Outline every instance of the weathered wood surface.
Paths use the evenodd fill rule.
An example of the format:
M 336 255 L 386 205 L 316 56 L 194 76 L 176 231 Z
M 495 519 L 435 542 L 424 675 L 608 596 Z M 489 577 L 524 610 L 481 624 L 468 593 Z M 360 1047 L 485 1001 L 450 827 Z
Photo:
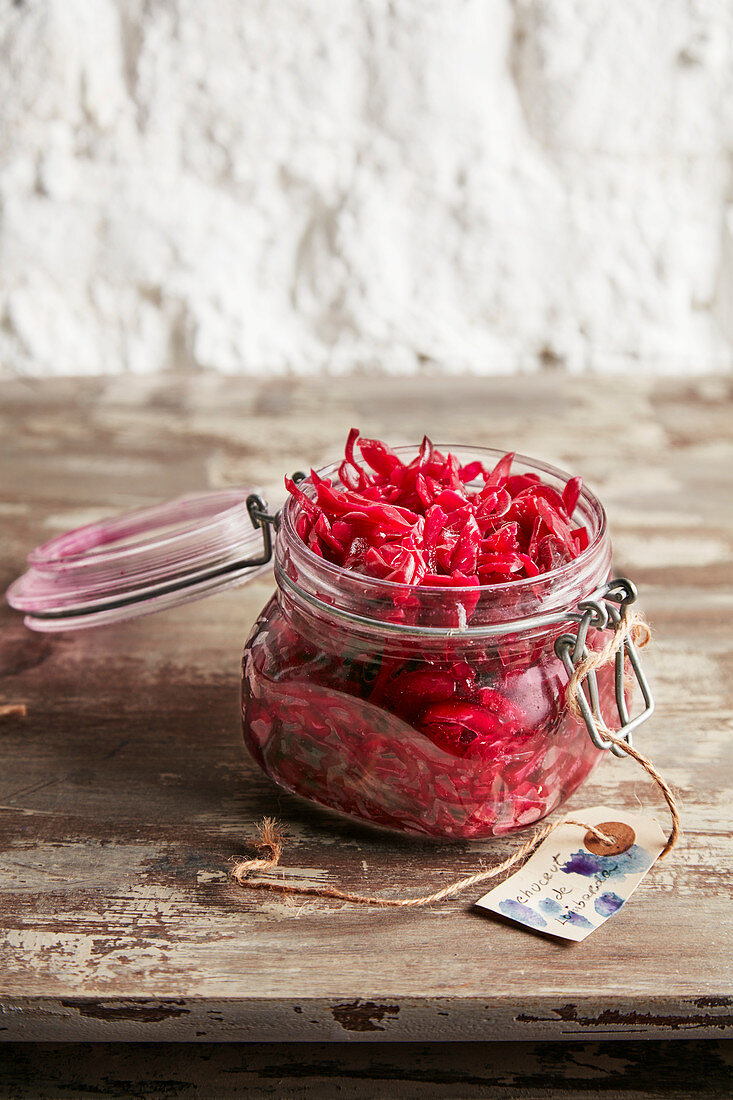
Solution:
M 718 1100 L 730 1100 L 733 1075 L 733 1040 L 629 1042 L 501 1043 L 277 1044 L 135 1044 L 48 1044 L 8 1043 L 0 1054 L 0 1096 L 32 1100 L 96 1100 L 100 1096 L 153 1100 L 220 1099 L 229 1096 L 246 1096 L 248 1100 L 395 1100 L 587 1100 L 600 1095 L 604 1100 Z
M 279 814 L 292 836 L 284 860 L 287 875 L 387 893 L 430 890 L 512 850 L 517 840 L 450 845 L 395 838 L 345 821 L 279 792 L 244 755 L 237 716 L 242 641 L 272 585 L 269 578 L 184 608 L 113 627 L 49 637 L 29 632 L 8 608 L 0 610 L 0 702 L 25 702 L 28 716 L 0 719 L 0 876 L 3 927 L 0 1032 L 6 1039 L 370 1040 L 694 1037 L 733 1034 L 731 963 L 731 700 L 733 410 L 730 381 L 531 380 L 271 382 L 187 376 L 172 378 L 8 383 L 0 387 L 0 586 L 21 572 L 28 549 L 64 529 L 116 511 L 196 489 L 255 482 L 279 500 L 282 473 L 335 456 L 350 424 L 399 442 L 428 432 L 437 439 L 517 448 L 582 473 L 608 506 L 618 569 L 638 580 L 657 640 L 644 655 L 658 698 L 658 713 L 637 739 L 680 793 L 686 833 L 678 851 L 654 869 L 630 904 L 582 945 L 567 947 L 472 912 L 471 895 L 422 911 L 392 912 L 242 891 L 227 881 L 227 866 L 263 814 Z M 571 803 L 662 809 L 652 786 L 631 762 L 609 759 Z

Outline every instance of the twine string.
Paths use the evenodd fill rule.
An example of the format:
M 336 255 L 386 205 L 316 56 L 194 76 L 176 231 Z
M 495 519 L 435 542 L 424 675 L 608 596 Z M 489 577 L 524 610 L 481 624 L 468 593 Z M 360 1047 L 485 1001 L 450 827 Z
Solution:
M 566 819 L 541 827 L 512 855 L 494 867 L 480 870 L 433 893 L 419 897 L 391 899 L 352 892 L 329 886 L 311 886 L 264 879 L 249 879 L 252 872 L 272 870 L 279 865 L 285 836 L 275 819 L 264 818 L 251 845 L 261 854 L 258 858 L 243 860 L 234 856 L 231 877 L 242 888 L 268 890 L 285 894 L 321 897 L 384 908 L 419 908 L 450 898 L 471 887 L 500 875 L 525 861 L 554 830 L 564 824 L 575 825 L 591 833 L 603 844 L 613 845 L 616 838 L 603 832 L 595 826 L 572 819 Z M 571 714 L 583 721 L 576 695 L 588 674 L 611 663 L 629 638 L 639 649 L 649 643 L 651 636 L 649 625 L 634 612 L 620 619 L 613 635 L 601 650 L 592 652 L 575 668 L 568 685 L 566 705 Z M 672 828 L 660 858 L 665 857 L 678 841 L 681 829 L 678 808 L 671 788 L 649 760 L 624 740 L 616 736 L 601 718 L 594 715 L 595 728 L 603 738 L 616 745 L 644 769 L 663 794 L 672 818 Z
M 561 824 L 573 824 L 590 831 L 603 843 L 614 844 L 614 839 L 593 826 L 572 820 L 559 821 L 543 827 L 531 837 L 511 856 L 495 867 L 479 871 L 429 895 L 407 899 L 389 899 L 344 891 L 335 887 L 298 885 L 289 883 L 265 880 L 250 881 L 247 875 L 256 870 L 272 869 L 278 865 L 282 850 L 284 837 L 277 822 L 271 818 L 264 818 L 259 827 L 258 834 L 252 845 L 259 850 L 268 849 L 273 853 L 270 859 L 236 860 L 230 875 L 240 886 L 252 889 L 265 889 L 287 894 L 309 895 L 380 907 L 420 907 L 452 897 L 467 888 L 497 876 L 523 861 L 533 851 Z
M 267 870 L 278 865 L 282 851 L 284 836 L 276 820 L 269 817 L 264 817 L 258 828 L 258 832 L 251 845 L 255 850 L 269 854 L 260 858 L 238 861 L 232 871 L 232 876 L 243 886 L 243 881 L 250 872 L 260 870 Z

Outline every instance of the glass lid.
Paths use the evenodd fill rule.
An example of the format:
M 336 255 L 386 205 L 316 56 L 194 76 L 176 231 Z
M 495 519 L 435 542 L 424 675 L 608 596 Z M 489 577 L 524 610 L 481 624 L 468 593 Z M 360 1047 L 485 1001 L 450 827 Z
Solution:
M 192 601 L 242 583 L 270 567 L 272 530 L 276 522 L 261 497 L 251 489 L 229 489 L 189 496 L 111 518 L 67 532 L 35 549 L 28 557 L 28 571 L 12 584 L 5 595 L 11 607 L 24 613 L 26 626 L 41 632 L 59 632 L 118 622 Z

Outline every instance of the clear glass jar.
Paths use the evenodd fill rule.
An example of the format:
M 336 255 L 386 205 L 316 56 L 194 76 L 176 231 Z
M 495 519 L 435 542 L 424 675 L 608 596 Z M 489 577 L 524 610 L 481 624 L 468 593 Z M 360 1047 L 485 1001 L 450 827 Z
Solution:
M 283 510 L 275 548 L 277 591 L 261 613 L 246 644 L 243 663 L 243 727 L 245 743 L 264 772 L 288 791 L 359 819 L 408 832 L 463 839 L 503 835 L 537 821 L 563 802 L 587 777 L 604 754 L 590 740 L 586 727 L 566 709 L 567 672 L 554 650 L 555 639 L 571 625 L 577 603 L 595 593 L 610 577 L 611 551 L 604 510 L 596 497 L 584 488 L 573 521 L 587 525 L 590 545 L 574 561 L 530 580 L 474 588 L 417 588 L 380 581 L 331 564 L 311 552 L 297 533 L 300 505 L 290 497 Z M 543 463 L 517 456 L 512 472 L 539 472 L 546 482 L 561 490 L 569 476 Z M 615 699 L 612 667 L 597 674 L 601 711 L 609 714 Z M 490 466 L 501 452 L 451 447 L 462 463 L 478 457 Z M 336 466 L 320 472 L 337 480 Z M 313 495 L 307 479 L 300 488 Z

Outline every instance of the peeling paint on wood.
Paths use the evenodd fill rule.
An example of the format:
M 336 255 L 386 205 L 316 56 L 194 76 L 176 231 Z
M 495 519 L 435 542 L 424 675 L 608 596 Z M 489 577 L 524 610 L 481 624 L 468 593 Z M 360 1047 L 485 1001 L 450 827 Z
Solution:
M 516 840 L 447 844 L 398 837 L 349 822 L 278 791 L 244 755 L 239 728 L 239 666 L 244 638 L 273 585 L 270 577 L 185 608 L 92 632 L 45 637 L 29 633 L 7 607 L 0 610 L 0 703 L 26 704 L 27 714 L 0 721 L 0 969 L 0 1035 L 7 1039 L 374 1042 L 417 1039 L 676 1038 L 733 1034 L 730 909 L 733 850 L 733 703 L 732 584 L 733 406 L 730 383 L 617 380 L 463 380 L 381 381 L 378 401 L 368 379 L 280 385 L 193 376 L 172 379 L 9 382 L 0 388 L 0 587 L 18 575 L 29 549 L 83 515 L 97 515 L 208 487 L 259 482 L 277 503 L 284 472 L 337 455 L 349 425 L 401 442 L 423 435 L 520 449 L 581 472 L 604 499 L 618 547 L 617 568 L 638 580 L 657 642 L 644 653 L 658 701 L 657 715 L 636 739 L 680 793 L 685 833 L 681 847 L 655 867 L 631 903 L 580 948 L 544 941 L 472 911 L 469 895 L 432 909 L 396 913 L 243 892 L 227 880 L 230 857 L 243 852 L 254 825 L 265 813 L 280 816 L 290 836 L 283 859 L 284 876 L 387 894 L 423 893 L 511 852 Z M 569 808 L 594 802 L 663 812 L 653 789 L 632 763 L 607 760 Z M 707 550 L 696 555 L 698 532 Z
M 61 1000 L 61 1006 L 74 1009 L 83 1017 L 107 1021 L 128 1020 L 150 1023 L 169 1019 L 173 1019 L 190 1014 L 190 1010 L 184 1006 L 184 1001 L 169 1001 L 157 1003 L 153 1001 L 138 1001 L 128 1000 L 119 1002 L 90 999 L 75 1000 Z
M 353 1002 L 336 1005 L 331 1010 L 334 1018 L 345 1031 L 355 1032 L 384 1031 L 385 1027 L 381 1023 L 387 1016 L 396 1017 L 400 1010 L 399 1005 L 391 1005 L 379 1004 L 372 1001 L 353 1001 Z
M 622 1012 L 617 1009 L 606 1009 L 594 1017 L 583 1016 L 579 1012 L 577 1006 L 571 1004 L 552 1010 L 559 1019 L 576 1024 L 581 1028 L 600 1029 L 607 1030 L 623 1027 L 647 1030 L 652 1028 L 663 1030 L 691 1030 L 702 1029 L 708 1031 L 714 1028 L 724 1032 L 733 1027 L 733 1013 L 705 1013 L 681 1015 L 659 1014 L 638 1011 Z M 546 1022 L 546 1018 L 535 1017 L 522 1012 L 517 1018 L 518 1022 L 535 1023 Z M 727 1002 L 727 998 L 701 998 L 696 1003 L 713 1002 L 717 1008 L 722 1003 Z

